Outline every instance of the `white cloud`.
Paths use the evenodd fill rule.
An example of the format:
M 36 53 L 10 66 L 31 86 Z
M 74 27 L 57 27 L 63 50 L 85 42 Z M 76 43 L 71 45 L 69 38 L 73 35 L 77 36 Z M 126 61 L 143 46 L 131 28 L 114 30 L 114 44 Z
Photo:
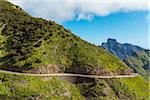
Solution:
M 119 12 L 127 12 L 136 11 L 147 10 L 149 9 L 148 4 L 149 1 L 147 0 L 106 0 L 94 0 L 90 1 L 86 0 L 31 0 L 33 1 L 27 0 L 8 0 L 15 4 L 19 5 L 24 9 L 34 16 L 39 17 L 45 18 L 47 19 L 51 19 L 55 20 L 59 22 L 63 21 L 76 20 L 82 20 L 80 19 L 89 20 L 93 20 L 91 19 L 95 16 L 106 16 L 112 13 Z

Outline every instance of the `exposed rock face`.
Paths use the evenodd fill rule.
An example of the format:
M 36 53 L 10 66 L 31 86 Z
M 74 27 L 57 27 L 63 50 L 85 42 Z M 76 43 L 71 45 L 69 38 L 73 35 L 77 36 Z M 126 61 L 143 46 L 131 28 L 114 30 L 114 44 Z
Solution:
M 61 71 L 60 67 L 56 65 L 49 64 L 44 66 L 43 66 L 33 69 L 32 69 L 29 71 L 24 71 L 28 73 L 41 74 L 45 74 L 56 73 L 61 72 Z
M 64 72 L 62 68 L 61 70 L 62 67 L 58 65 L 50 64 L 42 66 L 34 68 L 33 68 L 29 70 L 30 69 L 20 69 L 19 67 L 9 68 L 8 70 L 11 71 L 20 72 L 27 73 L 40 74 L 46 74 L 55 73 L 59 73 Z M 8 69 L 3 68 L 3 70 L 7 70 Z
M 97 75 L 107 75 L 105 76 L 114 75 L 129 75 L 133 73 L 133 70 L 131 69 L 127 69 L 115 71 L 108 71 L 108 70 L 97 67 L 96 68 L 84 67 L 80 68 L 82 67 L 72 67 L 64 69 L 60 69 L 64 67 L 62 67 L 58 65 L 48 64 L 49 65 L 41 66 L 42 67 L 33 68 L 29 70 L 27 69 L 28 70 L 24 69 L 24 70 L 17 68 L 13 69 L 9 69 L 10 71 L 14 71 L 26 73 L 39 74 L 44 74 L 59 73 L 65 73 L 63 72 L 69 73 L 82 74 Z
M 84 74 L 98 75 L 107 75 L 105 76 L 114 75 L 129 75 L 133 73 L 133 70 L 131 69 L 119 70 L 114 72 L 112 71 L 108 71 L 104 69 L 100 68 L 83 68 L 85 67 L 81 68 L 77 67 L 74 67 L 67 69 L 66 73 L 67 72 L 73 73 Z

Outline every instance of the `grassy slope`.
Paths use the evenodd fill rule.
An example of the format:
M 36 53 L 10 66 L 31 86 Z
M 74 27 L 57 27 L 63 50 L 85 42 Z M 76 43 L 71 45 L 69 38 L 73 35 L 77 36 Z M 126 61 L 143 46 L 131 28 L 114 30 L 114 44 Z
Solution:
M 82 94 L 87 98 L 91 100 L 118 100 L 122 99 L 133 100 L 148 100 L 149 92 L 148 81 L 144 79 L 140 76 L 135 78 L 131 78 L 113 79 L 97 79 L 93 82 L 88 82 L 78 83 L 77 86 L 80 89 L 77 89 L 75 85 L 71 83 L 64 81 L 60 80 L 56 77 L 54 77 L 50 80 L 47 80 L 47 78 L 42 78 L 27 76 L 4 74 L 0 73 L 0 99 L 19 99 L 23 98 L 30 99 L 28 98 L 34 99 L 32 98 L 45 99 L 58 99 L 65 100 L 71 98 L 74 100 L 84 100 L 84 97 L 80 94 Z
M 139 52 L 130 57 L 123 61 L 125 62 L 125 63 L 133 69 L 135 69 L 133 70 L 137 73 L 141 73 L 140 74 L 147 78 L 149 77 L 149 73 L 148 75 L 149 71 L 149 67 L 148 69 L 149 66 L 146 67 L 148 68 L 144 68 L 144 65 L 145 67 L 148 63 L 149 65 L 149 56 L 150 58 L 149 52 L 144 51 L 140 51 L 142 52 Z
M 7 2 L 1 1 L 0 2 L 1 3 L 0 24 L 1 28 L 0 37 L 2 39 L 0 42 L 1 45 L 0 50 L 0 68 L 6 69 L 10 68 L 13 69 L 17 68 L 21 70 L 28 70 L 30 69 L 48 65 L 48 64 L 52 64 L 57 65 L 61 68 L 61 72 L 66 70 L 64 69 L 72 66 L 85 67 L 91 67 L 89 68 L 98 67 L 103 68 L 110 71 L 114 71 L 129 68 L 124 63 L 114 56 L 103 49 L 84 41 L 78 37 L 71 33 L 71 31 L 67 30 L 53 21 L 47 21 L 43 19 L 39 18 L 34 18 L 29 15 L 20 8 Z
M 58 99 L 65 100 L 71 98 L 74 100 L 84 100 L 84 98 L 80 93 L 79 91 L 74 84 L 64 81 L 57 79 L 59 78 L 54 77 L 50 80 L 44 80 L 41 78 L 26 76 L 15 75 L 5 74 L 0 73 L 0 99 L 30 99 L 28 98 L 33 99 L 33 98 L 42 99 Z
M 149 98 L 149 92 L 148 81 L 144 79 L 140 76 L 139 77 L 133 78 L 116 79 L 98 79 L 97 81 L 89 83 L 80 83 L 77 85 L 81 91 L 81 93 L 92 100 L 92 99 L 95 100 L 95 99 L 98 100 L 121 100 L 119 99 L 124 100 L 124 99 L 131 100 L 148 100 Z

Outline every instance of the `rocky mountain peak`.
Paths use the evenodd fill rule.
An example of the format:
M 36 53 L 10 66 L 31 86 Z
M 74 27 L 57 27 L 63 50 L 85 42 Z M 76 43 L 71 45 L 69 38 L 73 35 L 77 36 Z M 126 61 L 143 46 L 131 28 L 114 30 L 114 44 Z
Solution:
M 132 53 L 137 52 L 135 53 L 142 51 L 144 51 L 144 49 L 138 46 L 127 43 L 122 44 L 116 41 L 118 40 L 109 38 L 106 43 L 104 43 L 106 42 L 102 43 L 102 47 L 109 51 L 117 56 L 121 59 L 123 60 L 132 55 Z
M 116 39 L 108 38 L 107 43 L 108 44 L 116 44 L 117 42 L 117 40 Z

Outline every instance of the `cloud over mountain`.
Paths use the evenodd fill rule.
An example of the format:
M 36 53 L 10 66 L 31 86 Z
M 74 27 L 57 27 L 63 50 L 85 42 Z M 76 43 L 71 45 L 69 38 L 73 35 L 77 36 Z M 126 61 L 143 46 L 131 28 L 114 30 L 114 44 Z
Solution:
M 111 0 L 107 1 L 101 0 L 94 0 L 90 1 L 86 0 L 49 0 L 33 0 L 32 2 L 28 0 L 27 1 L 19 0 L 8 0 L 15 4 L 21 5 L 20 6 L 34 16 L 39 17 L 45 18 L 47 19 L 51 19 L 55 20 L 59 22 L 73 20 L 82 20 L 80 19 L 89 20 L 93 20 L 91 19 L 95 16 L 105 16 L 109 15 L 113 13 L 120 12 L 124 12 L 139 11 L 148 10 L 148 0 L 127 0 L 117 0 L 115 1 Z

